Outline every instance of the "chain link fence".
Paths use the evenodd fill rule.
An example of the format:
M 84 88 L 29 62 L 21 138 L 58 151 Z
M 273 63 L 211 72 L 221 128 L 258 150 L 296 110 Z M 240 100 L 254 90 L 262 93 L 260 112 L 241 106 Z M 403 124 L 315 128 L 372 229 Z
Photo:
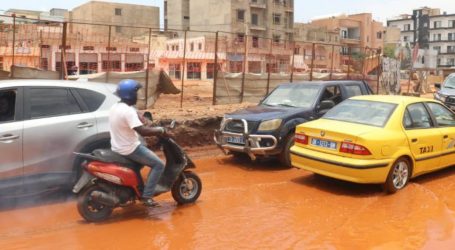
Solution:
M 168 106 L 182 107 L 186 105 L 210 105 L 259 101 L 280 83 L 327 80 L 366 80 L 375 91 L 381 92 L 379 83 L 381 51 L 373 48 L 363 48 L 358 46 L 312 42 L 290 41 L 277 38 L 270 39 L 256 36 L 222 32 L 190 31 L 171 30 L 165 31 L 144 27 L 122 26 L 73 22 L 56 22 L 19 18 L 12 16 L 1 16 L 4 22 L 0 24 L 0 78 L 6 79 L 11 78 L 71 79 L 86 78 L 96 81 L 116 83 L 120 79 L 133 78 L 138 80 L 146 86 L 144 95 L 150 97 L 150 92 L 156 91 L 155 87 L 149 88 L 149 82 L 156 81 L 157 74 L 150 73 L 158 70 L 166 72 L 168 76 L 180 90 L 180 96 L 161 96 Z

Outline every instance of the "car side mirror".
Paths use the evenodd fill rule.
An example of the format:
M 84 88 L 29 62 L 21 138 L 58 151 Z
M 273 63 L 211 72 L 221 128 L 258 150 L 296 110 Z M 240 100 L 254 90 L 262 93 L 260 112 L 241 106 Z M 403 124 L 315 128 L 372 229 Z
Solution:
M 441 83 L 435 83 L 434 85 L 436 89 L 440 90 L 441 88 Z
M 325 100 L 321 102 L 319 106 L 318 111 L 319 113 L 323 113 L 326 112 L 331 109 L 335 106 L 335 103 L 331 100 Z
M 145 118 L 149 120 L 149 121 L 153 121 L 153 118 L 151 112 L 148 112 L 148 111 L 144 113 L 143 116 Z
M 174 120 L 173 119 L 169 126 L 170 129 L 174 129 L 176 125 L 176 121 Z

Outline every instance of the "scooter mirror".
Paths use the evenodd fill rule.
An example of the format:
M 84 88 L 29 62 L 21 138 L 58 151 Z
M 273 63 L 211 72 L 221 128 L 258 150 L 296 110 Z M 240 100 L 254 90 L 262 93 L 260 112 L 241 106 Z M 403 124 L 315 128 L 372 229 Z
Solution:
M 143 115 L 143 117 L 151 121 L 153 121 L 153 118 L 151 113 L 149 112 L 145 112 Z
M 169 127 L 170 129 L 174 129 L 176 124 L 176 121 L 174 120 L 173 119 Z

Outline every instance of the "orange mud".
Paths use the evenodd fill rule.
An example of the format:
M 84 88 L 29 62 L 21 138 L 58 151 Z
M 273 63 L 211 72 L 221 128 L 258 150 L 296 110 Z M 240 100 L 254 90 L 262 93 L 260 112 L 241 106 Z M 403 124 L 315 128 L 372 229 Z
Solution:
M 115 211 L 111 220 L 101 224 L 88 224 L 77 214 L 75 200 L 0 211 L 0 249 L 193 249 L 407 249 L 452 249 L 455 245 L 455 168 L 448 169 L 416 179 L 403 190 L 394 195 L 384 195 L 378 185 L 358 185 L 316 176 L 301 170 L 280 168 L 275 162 L 252 163 L 221 156 L 196 160 L 197 172 L 202 179 L 204 187 L 199 201 L 193 205 L 177 207 L 169 194 L 158 197 L 163 207 L 148 209 L 139 205 Z

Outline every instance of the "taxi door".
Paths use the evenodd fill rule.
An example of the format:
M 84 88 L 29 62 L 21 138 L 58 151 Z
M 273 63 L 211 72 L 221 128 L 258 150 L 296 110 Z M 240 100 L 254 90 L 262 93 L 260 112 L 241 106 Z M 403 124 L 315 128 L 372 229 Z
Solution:
M 424 173 L 440 166 L 440 156 L 442 149 L 442 138 L 440 130 L 435 125 L 424 103 L 414 103 L 407 106 L 404 116 L 404 124 L 406 136 L 407 136 L 411 151 L 415 160 L 415 164 L 413 172 L 413 176 L 420 173 Z
M 440 158 L 440 166 L 434 169 L 451 166 L 455 164 L 455 114 L 447 108 L 442 105 L 438 103 L 431 102 L 427 102 L 426 104 L 440 132 L 442 140 L 442 150 Z

